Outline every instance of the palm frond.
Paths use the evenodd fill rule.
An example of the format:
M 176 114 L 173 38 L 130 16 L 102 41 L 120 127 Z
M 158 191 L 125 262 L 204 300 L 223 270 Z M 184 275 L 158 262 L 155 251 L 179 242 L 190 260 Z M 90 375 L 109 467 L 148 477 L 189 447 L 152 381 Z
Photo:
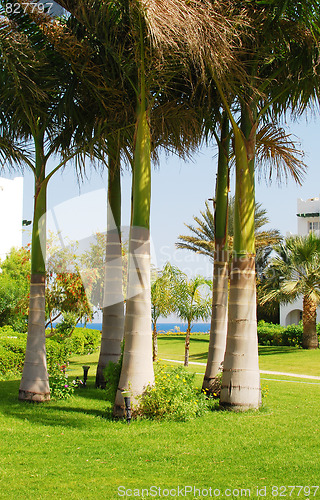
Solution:
M 292 134 L 289 134 L 275 123 L 267 123 L 261 127 L 257 134 L 256 143 L 256 170 L 258 178 L 265 177 L 267 181 L 271 183 L 275 174 L 278 184 L 288 181 L 289 176 L 293 178 L 297 184 L 301 185 L 307 169 L 307 165 L 302 160 L 304 153 L 299 147 L 299 143 L 293 138 Z

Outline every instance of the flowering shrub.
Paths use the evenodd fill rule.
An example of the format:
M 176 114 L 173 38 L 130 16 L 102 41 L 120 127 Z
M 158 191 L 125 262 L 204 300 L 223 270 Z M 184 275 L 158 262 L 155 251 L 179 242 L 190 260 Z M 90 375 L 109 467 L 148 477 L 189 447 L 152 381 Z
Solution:
M 219 399 L 220 397 L 222 382 L 222 371 L 220 371 L 212 381 L 210 387 L 210 389 L 203 389 L 203 391 L 205 395 L 214 399 Z
M 193 385 L 195 375 L 187 371 L 181 366 L 168 370 L 166 366 L 156 368 L 155 384 L 148 386 L 143 394 L 140 398 L 139 404 L 136 410 L 137 415 L 148 418 L 181 421 L 187 421 L 203 415 L 209 408 L 208 400 L 204 394 L 196 390 Z
M 62 373 L 57 372 L 49 377 L 50 391 L 51 397 L 55 399 L 66 399 L 70 397 L 73 393 L 76 385 L 74 380 L 74 383 L 70 383 L 67 376 Z

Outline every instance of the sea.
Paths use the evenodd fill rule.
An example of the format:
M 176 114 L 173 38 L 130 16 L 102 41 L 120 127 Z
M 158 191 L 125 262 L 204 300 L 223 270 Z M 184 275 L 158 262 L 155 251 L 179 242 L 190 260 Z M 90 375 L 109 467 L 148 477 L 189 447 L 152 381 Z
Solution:
M 157 329 L 158 333 L 165 332 L 163 333 L 172 332 L 172 333 L 179 332 L 186 332 L 187 328 L 187 323 L 181 323 L 177 322 L 175 323 L 157 323 Z M 195 332 L 208 333 L 210 332 L 210 323 L 194 323 L 192 327 L 191 332 Z M 87 328 L 101 330 L 103 325 L 100 323 L 87 323 L 86 326 Z M 77 326 L 83 327 L 83 324 L 78 324 Z

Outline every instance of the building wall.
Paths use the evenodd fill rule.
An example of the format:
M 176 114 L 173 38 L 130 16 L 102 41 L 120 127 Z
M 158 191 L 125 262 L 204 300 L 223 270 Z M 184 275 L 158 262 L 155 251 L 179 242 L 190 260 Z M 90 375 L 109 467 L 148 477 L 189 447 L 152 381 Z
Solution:
M 320 198 L 311 198 L 305 201 L 301 199 L 297 199 L 297 213 L 298 235 L 304 236 L 308 235 L 311 230 L 315 232 L 315 234 L 320 235 Z
M 0 248 L 0 259 L 4 259 L 10 251 L 12 247 L 22 247 L 22 230 L 23 208 L 23 177 L 16 177 L 14 180 L 10 179 L 0 178 Z

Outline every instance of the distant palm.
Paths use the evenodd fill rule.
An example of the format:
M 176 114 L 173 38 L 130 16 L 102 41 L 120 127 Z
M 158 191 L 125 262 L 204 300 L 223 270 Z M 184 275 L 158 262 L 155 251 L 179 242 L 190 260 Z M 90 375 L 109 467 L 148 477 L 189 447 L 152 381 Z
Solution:
M 208 256 L 212 261 L 214 257 L 214 214 L 207 200 L 205 203 L 206 207 L 205 211 L 201 211 L 201 217 L 193 217 L 197 225 L 185 225 L 191 231 L 192 235 L 179 235 L 176 245 L 178 248 L 191 250 L 198 253 Z M 273 245 L 280 242 L 281 236 L 279 230 L 261 230 L 262 227 L 269 222 L 266 211 L 260 203 L 255 203 L 255 241 L 257 252 L 258 267 L 265 265 L 267 256 L 271 253 Z M 232 248 L 233 229 L 234 197 L 229 201 L 229 217 L 228 221 L 229 247 Z
M 268 302 L 276 298 L 281 302 L 286 303 L 292 302 L 300 296 L 303 296 L 303 328 L 302 347 L 306 349 L 316 349 L 318 346 L 318 340 L 316 328 L 316 309 L 320 302 L 320 238 L 316 237 L 312 232 L 306 237 L 299 236 L 287 238 L 285 242 L 276 246 L 277 256 L 272 259 L 266 274 L 266 279 L 262 291 L 264 296 L 262 303 Z
M 185 355 L 184 366 L 188 366 L 189 356 L 190 336 L 193 322 L 200 319 L 205 321 L 209 318 L 211 310 L 211 293 L 208 293 L 209 289 L 212 289 L 212 282 L 199 275 L 189 280 L 187 276 L 182 273 L 179 280 L 176 281 L 175 285 L 175 292 L 176 296 L 175 305 L 175 311 L 181 320 L 187 322 L 187 328 L 185 342 Z

